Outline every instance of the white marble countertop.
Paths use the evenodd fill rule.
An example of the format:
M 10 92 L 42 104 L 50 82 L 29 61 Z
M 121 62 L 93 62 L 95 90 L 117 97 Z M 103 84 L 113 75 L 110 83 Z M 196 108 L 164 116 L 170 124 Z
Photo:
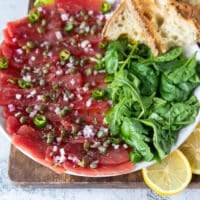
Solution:
M 7 173 L 9 150 L 10 145 L 6 138 L 0 133 L 0 200 L 43 200 L 41 199 L 50 200 L 89 200 L 87 199 L 101 200 L 156 200 L 154 199 L 161 200 L 190 200 L 188 199 L 196 200 L 200 200 L 200 188 L 192 190 L 188 189 L 176 196 L 168 198 L 163 198 L 159 197 L 154 194 L 148 189 L 89 189 L 57 189 L 23 188 L 14 186 L 9 180 Z M 12 0 L 0 0 L 0 31 L 5 27 L 7 21 L 13 20 L 25 16 L 26 12 L 27 12 L 28 0 L 18 0 L 20 1 Z M 2 31 L 0 34 L 0 41 L 2 41 Z

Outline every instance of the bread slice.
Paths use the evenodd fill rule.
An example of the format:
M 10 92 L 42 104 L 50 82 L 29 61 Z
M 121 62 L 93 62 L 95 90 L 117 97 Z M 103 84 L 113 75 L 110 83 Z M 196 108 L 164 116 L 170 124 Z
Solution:
M 198 22 L 200 25 L 200 0 L 179 0 L 179 2 L 180 2 L 184 3 L 183 2 L 188 5 L 190 5 L 191 8 L 189 9 L 192 9 L 192 17 L 194 17 Z
M 195 43 L 199 40 L 199 32 L 198 27 L 192 17 L 185 17 L 180 13 L 178 11 L 178 6 L 182 6 L 182 10 L 184 5 L 174 0 L 142 0 L 144 1 L 137 0 L 133 0 L 139 7 L 139 12 L 143 15 L 145 22 L 149 28 L 150 31 L 156 41 L 156 46 L 162 54 L 172 47 L 177 46 L 182 46 Z M 187 11 L 185 7 L 185 11 L 190 12 Z
M 134 1 L 130 0 L 123 0 L 119 7 L 115 10 L 112 16 L 107 22 L 104 28 L 102 33 L 104 38 L 108 40 L 115 40 L 121 36 L 125 35 L 130 39 L 135 41 L 139 41 L 143 43 L 144 43 L 150 47 L 154 55 L 158 55 L 158 50 L 156 47 L 154 38 L 153 38 L 148 29 L 143 19 L 137 9 L 136 5 L 134 5 Z
M 126 35 L 133 40 L 137 40 L 146 44 L 151 48 L 154 55 L 165 52 L 172 47 L 177 46 L 184 46 L 189 44 L 193 44 L 199 41 L 200 37 L 200 30 L 198 22 L 192 17 L 192 11 L 191 6 L 188 6 L 188 4 L 174 0 L 124 0 L 119 7 L 114 13 L 112 17 L 108 20 L 103 31 L 103 36 L 109 40 L 113 40 L 117 39 L 121 35 Z

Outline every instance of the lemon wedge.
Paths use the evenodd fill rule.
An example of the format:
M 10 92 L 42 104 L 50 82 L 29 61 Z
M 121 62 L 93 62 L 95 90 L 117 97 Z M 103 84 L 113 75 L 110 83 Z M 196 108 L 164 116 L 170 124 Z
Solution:
M 182 151 L 189 161 L 191 166 L 192 172 L 193 174 L 197 174 L 200 175 L 200 125 L 198 125 L 198 126 L 193 132 L 186 142 L 180 147 L 181 152 Z
M 191 180 L 192 176 L 191 168 L 189 162 L 182 152 L 180 150 L 176 150 L 163 160 L 162 163 L 157 163 L 149 167 L 142 170 L 143 179 L 147 186 L 148 186 L 156 193 L 163 196 L 171 196 L 181 192 L 182 191 L 187 187 Z

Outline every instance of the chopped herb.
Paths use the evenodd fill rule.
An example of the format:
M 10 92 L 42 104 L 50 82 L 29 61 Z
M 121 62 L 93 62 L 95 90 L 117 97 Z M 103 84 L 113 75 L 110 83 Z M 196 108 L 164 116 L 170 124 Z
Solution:
M 45 140 L 46 138 L 46 143 L 48 144 L 52 144 L 55 138 L 55 134 L 52 132 L 51 132 L 47 134 Z
M 105 146 L 99 146 L 98 149 L 101 154 L 105 154 L 107 149 Z
M 33 110 L 33 108 L 31 107 L 27 107 L 26 110 L 27 113 L 31 113 Z
M 94 169 L 97 168 L 98 164 L 98 162 L 96 161 L 94 161 L 90 163 L 90 168 Z
M 52 85 L 52 89 L 55 90 L 59 89 L 59 84 L 56 83 Z
M 18 80 L 18 86 L 23 89 L 30 89 L 34 86 L 33 85 L 31 82 L 25 81 L 21 79 L 22 80 Z
M 64 30 L 66 32 L 72 32 L 74 28 L 74 27 L 73 23 L 69 23 L 65 25 Z
M 75 121 L 76 124 L 80 125 L 84 125 L 85 123 L 84 124 L 84 119 L 80 117 L 78 117 Z
M 78 132 L 78 128 L 77 125 L 74 124 L 72 127 L 72 131 L 71 132 L 73 135 L 77 133 Z
M 9 64 L 9 60 L 5 57 L 0 57 L 0 69 L 7 69 Z
M 71 112 L 71 108 L 67 106 L 65 106 L 60 112 L 60 116 L 63 117 L 65 117 L 70 110 Z
M 45 32 L 45 28 L 43 27 L 38 27 L 37 30 L 38 33 L 41 34 Z
M 89 141 L 85 141 L 83 145 L 83 149 L 86 151 L 88 151 L 90 147 L 90 145 Z
M 63 137 L 69 135 L 70 132 L 67 130 L 61 130 L 61 137 Z
M 108 140 L 104 141 L 103 146 L 107 148 L 110 144 L 111 143 L 110 139 L 106 139 Z
M 64 65 L 66 62 L 70 57 L 70 52 L 66 49 L 64 50 L 63 50 L 59 53 L 59 57 L 60 59 L 61 65 Z
M 89 162 L 89 159 L 87 155 L 83 157 L 81 161 L 78 162 L 78 164 L 80 167 L 84 167 L 88 166 Z
M 93 69 L 89 68 L 88 69 L 87 68 L 85 72 L 86 76 L 90 76 L 92 74 L 92 70 Z
M 97 136 L 98 138 L 102 138 L 106 136 L 107 134 L 107 133 L 101 130 L 97 132 Z
M 121 139 L 119 138 L 111 138 L 111 143 L 114 144 L 119 144 L 121 141 Z
M 92 98 L 96 100 L 105 98 L 106 94 L 106 91 L 102 89 L 96 89 L 94 90 L 93 90 L 92 94 Z
M 46 116 L 42 115 L 37 115 L 35 116 L 33 121 L 36 127 L 38 128 L 42 128 L 46 127 L 47 121 L 47 120 Z
M 27 117 L 25 116 L 21 116 L 19 120 L 21 124 L 22 124 L 26 123 L 27 119 Z
M 133 163 L 137 163 L 141 161 L 142 160 L 142 156 L 139 154 L 134 152 L 130 152 L 130 159 Z

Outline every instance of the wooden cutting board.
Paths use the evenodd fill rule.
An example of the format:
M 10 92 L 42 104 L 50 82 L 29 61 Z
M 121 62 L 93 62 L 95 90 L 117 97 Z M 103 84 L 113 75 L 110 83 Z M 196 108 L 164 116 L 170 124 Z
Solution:
M 143 181 L 140 171 L 126 175 L 113 177 L 103 178 L 90 178 L 78 177 L 65 174 L 63 175 L 59 175 L 37 163 L 32 160 L 20 152 L 15 147 L 11 146 L 8 173 L 11 181 L 17 185 L 26 186 L 34 186 L 39 187 L 37 186 L 50 187 L 60 187 L 83 188 L 140 188 L 144 188 L 146 187 Z M 192 182 L 189 187 L 192 188 L 200 188 L 200 176 L 193 176 Z
M 11 181 L 16 184 L 23 186 L 34 186 L 39 187 L 37 186 L 50 187 L 70 187 L 77 188 L 81 187 L 82 188 L 86 187 L 95 188 L 144 188 L 146 187 L 143 181 L 140 170 L 139 172 L 132 173 L 128 175 L 119 176 L 106 178 L 89 178 L 79 177 L 63 174 L 65 175 L 60 175 L 56 174 L 50 170 L 35 162 L 20 152 L 15 147 L 11 146 L 8 173 Z M 192 182 L 189 187 L 192 188 L 200 188 L 200 176 L 193 176 Z M 32 7 L 34 0 L 30 0 L 29 9 Z

